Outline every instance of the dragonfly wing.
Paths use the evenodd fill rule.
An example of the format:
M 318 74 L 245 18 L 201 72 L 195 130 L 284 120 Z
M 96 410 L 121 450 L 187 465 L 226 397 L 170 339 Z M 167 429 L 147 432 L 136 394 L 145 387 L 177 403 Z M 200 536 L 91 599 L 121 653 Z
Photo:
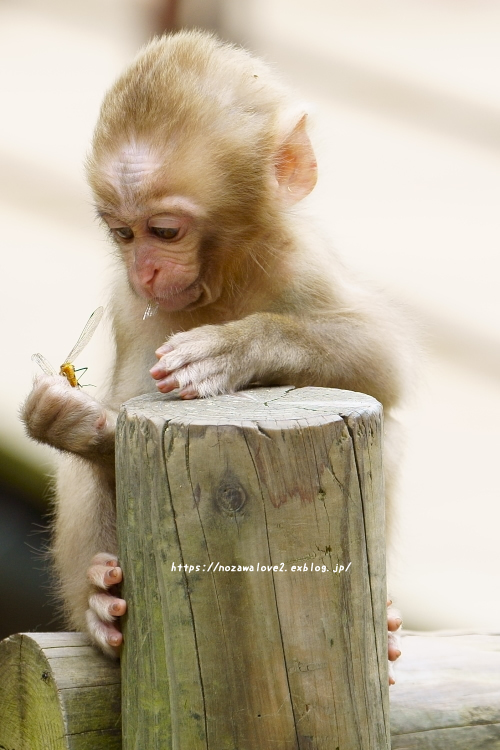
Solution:
M 78 356 L 89 342 L 101 320 L 104 311 L 104 307 L 98 307 L 92 314 L 87 322 L 76 343 L 64 361 L 64 363 L 72 363 Z
M 143 316 L 143 320 L 145 320 L 149 318 L 154 316 L 157 313 L 159 306 L 158 302 L 154 301 L 155 300 L 150 300 L 147 306 Z
M 39 353 L 34 353 L 31 358 L 34 362 L 38 364 L 41 369 L 48 375 L 56 375 L 57 371 L 53 367 L 43 355 Z

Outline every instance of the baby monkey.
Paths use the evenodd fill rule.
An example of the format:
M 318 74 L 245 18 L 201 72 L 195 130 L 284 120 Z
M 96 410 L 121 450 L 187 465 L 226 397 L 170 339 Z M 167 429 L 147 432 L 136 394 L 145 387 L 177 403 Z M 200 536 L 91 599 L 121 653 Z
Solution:
M 86 168 L 98 215 L 115 245 L 117 258 L 111 307 L 116 353 L 105 396 L 100 401 L 56 375 L 39 377 L 21 412 L 30 437 L 58 448 L 64 454 L 58 474 L 53 555 L 70 627 L 87 630 L 94 642 L 110 655 L 118 653 L 122 638 L 117 622 L 127 606 L 114 589 L 123 576 L 116 557 L 115 512 L 114 437 L 117 412 L 122 402 L 149 391 L 177 392 L 184 400 L 232 392 L 253 384 L 335 387 L 368 393 L 383 403 L 389 431 L 391 410 L 399 401 L 410 363 L 398 317 L 373 295 L 352 282 L 295 205 L 313 190 L 318 175 L 315 157 L 306 129 L 306 114 L 271 69 L 249 53 L 201 32 L 183 32 L 151 41 L 105 96 Z M 396 632 L 401 620 L 390 611 L 387 629 Z M 400 653 L 390 634 L 389 658 L 394 660 Z

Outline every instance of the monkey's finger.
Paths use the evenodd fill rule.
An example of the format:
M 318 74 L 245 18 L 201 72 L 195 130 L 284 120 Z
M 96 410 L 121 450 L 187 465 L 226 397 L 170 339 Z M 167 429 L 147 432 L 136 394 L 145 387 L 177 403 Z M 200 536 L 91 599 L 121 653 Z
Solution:
M 402 619 L 399 613 L 396 609 L 392 608 L 388 610 L 387 617 L 388 631 L 394 632 L 398 630 L 402 625 Z
M 390 661 L 388 667 L 389 675 L 389 685 L 394 685 L 396 681 L 395 680 L 394 668 Z
M 119 648 L 123 640 L 123 636 L 113 623 L 105 623 L 100 620 L 93 610 L 89 609 L 86 614 L 87 627 L 93 639 L 105 653 L 114 658 L 119 657 Z
M 168 343 L 166 343 L 156 350 L 155 354 L 160 361 L 150 369 L 150 374 L 154 379 L 158 379 L 172 372 L 177 367 L 168 365 L 165 359 L 165 355 L 174 352 L 174 346 Z M 184 358 L 182 358 L 182 364 L 185 364 Z
M 99 565 L 104 565 L 112 567 L 118 566 L 118 560 L 116 556 L 109 553 L 98 553 L 91 559 L 90 566 Z
M 199 397 L 199 393 L 198 392 L 194 387 L 195 386 L 188 386 L 179 391 L 179 396 L 185 400 L 194 399 Z
M 172 391 L 179 387 L 178 379 L 173 376 L 169 376 L 161 380 L 156 383 L 156 386 L 159 391 L 163 393 L 167 393 Z
M 173 351 L 174 347 L 171 344 L 165 343 L 155 351 L 155 354 L 159 360 L 160 359 L 164 356 L 163 355 Z
M 393 633 L 388 633 L 388 659 L 391 661 L 396 661 L 401 655 L 400 644 L 400 640 L 397 634 Z
M 111 567 L 104 565 L 92 565 L 87 571 L 87 579 L 98 588 L 102 589 L 106 589 L 121 582 L 122 580 L 122 571 L 120 567 Z
M 126 601 L 106 593 L 95 593 L 89 599 L 89 606 L 91 610 L 93 610 L 100 620 L 106 622 L 113 622 L 116 618 L 125 614 L 127 607 Z
M 164 365 L 163 362 L 159 362 L 150 369 L 150 374 L 154 379 L 158 380 L 166 375 L 170 372 Z
M 203 361 L 207 359 L 216 357 L 224 353 L 226 347 L 216 326 L 202 326 L 191 331 L 175 334 L 170 341 L 156 351 L 162 355 L 159 361 L 151 370 L 156 373 L 162 370 L 166 373 L 171 373 L 190 364 Z

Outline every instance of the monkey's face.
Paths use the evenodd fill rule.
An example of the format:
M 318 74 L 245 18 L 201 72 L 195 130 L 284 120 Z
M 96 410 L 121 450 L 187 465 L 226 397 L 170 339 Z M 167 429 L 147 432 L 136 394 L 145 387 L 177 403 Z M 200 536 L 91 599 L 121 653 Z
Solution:
M 137 295 L 148 301 L 155 301 L 163 311 L 171 313 L 205 306 L 238 289 L 242 282 L 236 274 L 245 274 L 242 247 L 254 233 L 268 234 L 267 226 L 263 229 L 259 220 L 260 205 L 265 199 L 265 191 L 257 189 L 268 179 L 261 167 L 256 177 L 247 158 L 242 169 L 237 169 L 220 150 L 203 140 L 184 142 L 178 137 L 173 143 L 165 143 L 160 150 L 134 139 L 94 158 L 90 178 L 98 214 L 107 226 L 127 271 L 130 286 Z M 227 276 L 234 281 L 225 293 L 224 280 Z
M 179 170 L 174 168 L 174 159 L 162 159 L 152 148 L 133 143 L 124 146 L 108 156 L 99 166 L 95 188 L 97 209 L 108 228 L 126 268 L 130 284 L 135 293 L 146 300 L 155 301 L 164 311 L 173 312 L 206 304 L 212 296 L 202 275 L 202 268 L 200 247 L 205 233 L 206 213 L 198 198 L 188 197 L 183 187 L 172 183 L 172 174 L 178 174 Z
M 171 196 L 157 202 L 151 202 L 139 212 L 127 213 L 125 209 L 101 214 L 119 250 L 127 270 L 129 281 L 134 291 L 143 298 L 156 301 L 163 310 L 170 312 L 194 307 L 207 302 L 202 299 L 206 290 L 202 282 L 199 249 L 201 237 L 201 211 L 189 199 L 179 196 Z

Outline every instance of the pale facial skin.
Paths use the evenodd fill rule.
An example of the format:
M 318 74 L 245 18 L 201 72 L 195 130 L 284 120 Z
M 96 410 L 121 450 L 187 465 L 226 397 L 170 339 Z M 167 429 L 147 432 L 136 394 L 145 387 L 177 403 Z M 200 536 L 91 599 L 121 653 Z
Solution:
M 145 208 L 144 212 L 125 216 L 102 211 L 101 216 L 120 249 L 132 288 L 140 296 L 157 302 L 163 311 L 172 312 L 187 309 L 198 301 L 202 293 L 200 282 L 200 265 L 197 250 L 200 243 L 200 228 L 201 210 L 187 198 L 173 196 Z

